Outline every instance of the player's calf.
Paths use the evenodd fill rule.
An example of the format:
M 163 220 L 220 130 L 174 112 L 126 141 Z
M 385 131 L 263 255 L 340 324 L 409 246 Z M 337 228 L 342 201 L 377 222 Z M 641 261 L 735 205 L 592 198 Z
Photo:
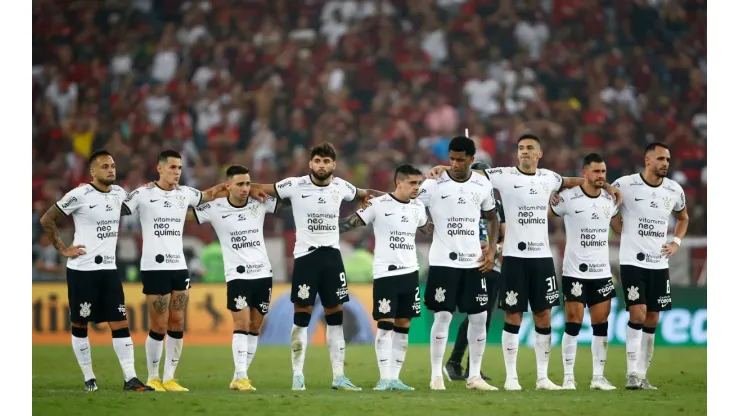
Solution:
M 577 338 L 581 330 L 584 312 L 584 304 L 578 301 L 565 301 L 566 320 L 565 329 L 562 341 L 562 354 L 564 373 L 563 389 L 568 390 L 576 390 L 576 385 L 574 374 L 574 370 L 577 348 Z
M 537 381 L 536 385 L 537 389 L 552 390 L 561 390 L 562 388 L 550 381 L 548 375 L 549 359 L 551 347 L 551 334 L 552 330 L 550 325 L 551 321 L 551 312 L 549 308 L 542 310 L 534 310 L 533 315 L 534 319 L 536 336 L 535 341 L 535 350 L 537 369 Z
M 505 390 L 521 390 L 521 386 L 518 382 L 517 365 L 517 360 L 519 344 L 519 333 L 521 321 L 521 313 L 511 312 L 507 312 L 505 318 L 505 322 L 502 333 L 502 349 L 504 358 L 506 373 Z
M 391 368 L 392 390 L 411 391 L 415 390 L 414 388 L 406 385 L 400 380 L 400 374 L 406 355 L 408 348 L 408 336 L 410 328 L 410 319 L 402 318 L 396 318 L 394 323 L 393 330 L 392 345 Z
M 333 376 L 332 388 L 336 390 L 359 391 L 361 389 L 351 383 L 344 373 L 345 349 L 345 342 L 343 330 L 343 313 L 341 305 L 334 307 L 325 307 L 325 318 L 327 326 L 326 336 L 326 340 L 329 350 Z
M 377 328 L 375 343 L 375 348 L 378 366 L 380 374 L 380 379 L 374 390 L 379 391 L 391 390 L 390 380 L 393 380 L 391 362 L 393 351 L 393 330 L 394 326 L 393 319 L 384 319 L 377 322 Z
M 291 355 L 293 375 L 293 381 L 292 390 L 296 391 L 305 390 L 305 385 L 303 373 L 303 369 L 305 358 L 307 343 L 307 331 L 311 318 L 311 313 L 306 311 L 300 311 L 296 310 L 294 314 L 294 323 L 291 332 Z
M 85 391 L 96 391 L 97 389 L 96 379 L 92 367 L 92 361 L 91 350 L 88 335 L 87 323 L 72 323 L 71 334 L 71 341 L 75 356 L 82 372 L 86 386 Z

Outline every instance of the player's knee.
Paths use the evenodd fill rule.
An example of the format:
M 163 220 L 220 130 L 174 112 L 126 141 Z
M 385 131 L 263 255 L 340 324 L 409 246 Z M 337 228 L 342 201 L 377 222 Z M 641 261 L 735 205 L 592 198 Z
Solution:
M 393 330 L 394 325 L 393 322 L 389 321 L 378 321 L 377 324 L 377 328 L 381 330 L 389 331 Z
M 407 318 L 396 318 L 394 322 L 394 328 L 398 328 L 399 327 L 409 329 L 411 320 Z
M 536 327 L 550 327 L 551 321 L 551 314 L 549 309 L 539 311 L 533 311 L 533 319 Z
M 505 315 L 505 323 L 507 323 L 516 326 L 521 326 L 522 320 L 522 313 L 518 312 L 506 312 Z
M 645 322 L 647 313 L 645 305 L 636 305 L 629 308 L 630 322 L 642 324 Z
M 88 334 L 88 330 L 87 326 L 83 327 L 77 326 L 73 326 L 71 329 L 71 333 L 73 337 L 78 338 L 86 338 Z
M 474 314 L 469 314 L 468 317 L 470 325 L 477 326 L 475 327 L 485 326 L 486 321 L 487 317 L 487 313 L 485 311 L 480 313 Z
M 335 306 L 329 307 L 324 307 L 324 310 L 326 316 L 331 315 L 343 311 L 343 305 L 340 304 Z
M 235 330 L 244 331 L 248 331 L 249 329 L 250 323 L 248 319 L 244 318 L 235 318 L 233 322 L 234 328 Z
M 593 337 L 594 336 L 606 337 L 608 332 L 608 321 L 599 323 L 592 324 Z
M 307 312 L 295 312 L 294 315 L 294 325 L 304 328 L 308 327 L 310 322 L 311 316 L 311 314 Z
M 520 325 L 510 324 L 512 323 L 505 322 L 503 330 L 504 331 L 511 334 L 518 334 L 520 329 Z
M 249 332 L 258 335 L 260 331 L 261 327 L 261 321 L 254 321 L 254 320 L 248 323 Z
M 325 318 L 327 325 L 331 326 L 335 326 L 342 325 L 343 321 L 343 312 L 344 311 L 340 310 L 332 313 L 326 313 Z
M 166 332 L 167 328 L 167 321 L 164 319 L 155 319 L 150 321 L 150 330 L 160 334 L 164 334 Z
M 644 326 L 653 328 L 657 327 L 657 326 L 659 319 L 659 312 L 647 312 L 646 315 L 644 322 Z
M 451 323 L 452 317 L 452 313 L 447 311 L 439 311 L 434 314 L 434 318 L 435 322 L 438 322 L 445 325 L 449 325 Z
M 573 337 L 575 337 L 579 335 L 582 325 L 580 322 L 566 322 L 565 327 L 565 333 Z
M 121 329 L 127 329 L 128 327 L 128 321 L 117 321 L 115 322 L 109 322 L 109 326 L 112 331 L 118 330 Z
M 170 316 L 167 323 L 167 330 L 183 331 L 184 329 L 184 317 L 176 316 Z

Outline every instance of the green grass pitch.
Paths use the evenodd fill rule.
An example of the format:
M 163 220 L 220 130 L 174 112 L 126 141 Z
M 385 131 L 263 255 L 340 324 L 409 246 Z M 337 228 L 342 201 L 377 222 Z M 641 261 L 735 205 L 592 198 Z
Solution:
M 618 347 L 610 347 L 605 376 L 620 389 L 610 392 L 590 391 L 591 357 L 589 346 L 578 348 L 576 375 L 578 391 L 547 392 L 534 390 L 536 369 L 533 350 L 525 347 L 519 353 L 519 376 L 523 392 L 503 392 L 504 369 L 500 346 L 488 346 L 483 365 L 483 372 L 493 377 L 492 384 L 502 390 L 495 392 L 466 391 L 464 382 L 446 382 L 447 392 L 429 391 L 429 346 L 410 346 L 401 376 L 405 383 L 418 389 L 413 392 L 374 392 L 372 388 L 379 377 L 373 345 L 347 345 L 346 373 L 355 384 L 363 388 L 362 392 L 331 391 L 331 371 L 327 347 L 311 346 L 307 352 L 305 371 L 307 391 L 290 392 L 291 372 L 289 347 L 260 346 L 248 374 L 258 392 L 238 392 L 227 390 L 234 370 L 230 346 L 199 347 L 187 345 L 187 339 L 176 375 L 180 383 L 191 390 L 187 393 L 143 393 L 122 391 L 123 380 L 112 346 L 93 346 L 93 362 L 100 391 L 92 393 L 82 392 L 82 376 L 70 346 L 33 346 L 33 415 L 73 415 L 77 416 L 173 414 L 236 415 L 252 414 L 262 416 L 281 415 L 321 416 L 387 414 L 410 416 L 419 415 L 571 415 L 693 415 L 706 414 L 707 396 L 707 348 L 657 347 L 649 373 L 650 382 L 659 387 L 658 391 L 625 391 L 625 350 Z M 550 378 L 556 383 L 562 383 L 562 361 L 560 348 L 553 348 L 550 364 Z M 137 371 L 142 380 L 146 381 L 145 354 L 143 345 L 136 349 Z

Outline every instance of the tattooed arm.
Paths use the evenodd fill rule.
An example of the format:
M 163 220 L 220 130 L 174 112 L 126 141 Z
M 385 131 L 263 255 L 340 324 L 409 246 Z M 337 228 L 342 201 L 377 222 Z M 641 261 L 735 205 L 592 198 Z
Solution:
M 363 221 L 356 212 L 352 216 L 340 219 L 339 222 L 339 230 L 340 234 L 362 226 L 366 225 L 364 221 Z
M 433 223 L 430 218 L 426 223 L 426 224 L 422 226 L 417 228 L 421 233 L 425 235 L 429 235 L 433 234 L 434 230 L 434 223 Z
M 60 237 L 59 231 L 56 224 L 57 221 L 65 217 L 64 213 L 55 205 L 51 206 L 41 218 L 40 222 L 43 228 L 49 237 L 54 246 L 62 256 L 73 258 L 86 253 L 83 245 L 81 245 L 66 247 Z

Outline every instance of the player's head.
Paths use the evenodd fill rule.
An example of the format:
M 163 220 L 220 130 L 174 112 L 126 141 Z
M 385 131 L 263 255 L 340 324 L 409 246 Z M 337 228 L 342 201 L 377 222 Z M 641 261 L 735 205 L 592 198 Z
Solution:
M 162 181 L 169 185 L 174 185 L 178 184 L 182 171 L 181 155 L 177 152 L 173 150 L 165 150 L 160 153 L 157 159 L 157 170 Z
M 517 156 L 520 167 L 526 169 L 536 168 L 539 160 L 543 155 L 539 138 L 533 134 L 529 133 L 526 133 L 519 137 L 517 148 Z
M 229 191 L 231 196 L 239 200 L 246 200 L 249 194 L 251 186 L 251 179 L 249 173 L 249 169 L 240 165 L 232 165 L 226 170 L 227 188 Z
M 418 197 L 420 185 L 423 181 L 423 176 L 420 170 L 408 164 L 404 164 L 397 167 L 394 174 L 394 181 L 396 190 L 400 195 L 402 197 L 410 199 L 414 199 Z
M 450 141 L 448 149 L 451 168 L 449 172 L 450 175 L 453 179 L 462 180 L 466 179 L 470 173 L 470 166 L 472 165 L 476 151 L 476 147 L 473 140 L 464 136 L 456 136 Z
M 313 177 L 318 180 L 323 181 L 329 178 L 333 173 L 336 167 L 336 152 L 332 144 L 325 142 L 312 148 L 310 154 L 309 167 Z
M 116 166 L 112 156 L 107 150 L 99 150 L 94 152 L 93 152 L 89 159 L 89 165 L 90 173 L 93 179 L 102 184 L 108 186 L 114 183 L 116 179 Z
M 650 172 L 660 178 L 667 177 L 671 158 L 669 148 L 665 143 L 659 142 L 652 142 L 646 146 L 644 158 L 646 171 Z
M 590 153 L 583 158 L 583 167 L 582 172 L 583 176 L 590 185 L 596 188 L 603 188 L 606 184 L 606 165 L 602 157 L 596 153 Z

